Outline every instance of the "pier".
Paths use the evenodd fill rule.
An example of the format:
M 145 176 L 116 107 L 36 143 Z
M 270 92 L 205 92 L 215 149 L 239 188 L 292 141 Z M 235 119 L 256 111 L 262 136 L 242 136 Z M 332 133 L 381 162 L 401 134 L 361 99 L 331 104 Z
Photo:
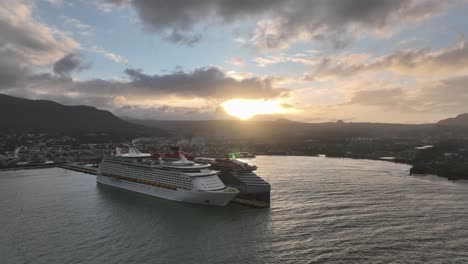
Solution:
M 79 172 L 93 175 L 97 175 L 97 168 L 84 166 L 76 164 L 58 163 L 52 164 L 47 164 L 47 166 L 30 166 L 16 167 L 1 169 L 2 170 L 13 170 L 28 169 L 32 169 L 49 168 L 56 167 L 65 169 Z M 245 199 L 236 197 L 229 203 L 234 203 L 239 204 L 245 206 L 256 208 L 269 208 L 270 204 L 266 202 L 257 200 Z
M 30 169 L 34 169 L 51 168 L 56 167 L 56 164 L 54 163 L 46 163 L 42 164 L 31 164 L 27 165 L 15 166 L 0 168 L 0 171 L 4 171 L 19 170 Z
M 92 167 L 88 167 L 80 165 L 72 164 L 61 163 L 57 163 L 56 166 L 57 167 L 74 171 L 90 174 L 95 175 L 97 175 L 97 168 Z

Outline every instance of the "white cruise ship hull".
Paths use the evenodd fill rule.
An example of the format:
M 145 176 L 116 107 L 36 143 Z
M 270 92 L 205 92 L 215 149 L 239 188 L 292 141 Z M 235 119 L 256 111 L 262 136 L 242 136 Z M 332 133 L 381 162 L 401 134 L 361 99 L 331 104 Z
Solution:
M 237 195 L 238 191 L 234 188 L 228 187 L 224 190 L 218 191 L 192 191 L 180 189 L 174 190 L 128 181 L 100 175 L 97 175 L 97 183 L 111 186 L 136 192 L 166 199 L 175 201 L 199 204 L 208 205 L 225 206 Z

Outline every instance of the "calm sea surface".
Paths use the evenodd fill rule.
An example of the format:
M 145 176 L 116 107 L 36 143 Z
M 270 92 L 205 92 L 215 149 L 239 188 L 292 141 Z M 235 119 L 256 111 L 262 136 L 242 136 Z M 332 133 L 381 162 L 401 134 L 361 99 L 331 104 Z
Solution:
M 272 207 L 268 209 L 256 209 L 233 205 L 225 207 L 214 207 L 177 203 L 95 184 L 94 176 L 57 168 L 0 172 L 0 263 L 256 263 L 468 263 L 468 183 L 452 182 L 433 176 L 408 176 L 409 166 L 378 161 L 300 157 L 281 157 L 261 156 L 249 161 L 259 166 L 258 173 L 272 184 Z

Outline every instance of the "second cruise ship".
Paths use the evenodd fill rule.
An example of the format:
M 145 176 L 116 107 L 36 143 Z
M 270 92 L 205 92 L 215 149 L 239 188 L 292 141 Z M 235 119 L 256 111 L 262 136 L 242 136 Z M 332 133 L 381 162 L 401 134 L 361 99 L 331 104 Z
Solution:
M 125 153 L 117 147 L 115 156 L 103 160 L 97 172 L 97 182 L 103 184 L 167 199 L 183 202 L 211 205 L 224 206 L 236 196 L 239 192 L 236 188 L 226 187 L 222 181 L 218 178 L 218 171 L 211 170 L 209 164 L 198 164 L 192 161 L 187 160 L 183 154 L 180 155 L 180 159 L 176 161 L 163 161 L 160 157 L 159 161 L 154 161 L 149 154 L 140 152 L 134 145 L 129 145 L 128 151 Z

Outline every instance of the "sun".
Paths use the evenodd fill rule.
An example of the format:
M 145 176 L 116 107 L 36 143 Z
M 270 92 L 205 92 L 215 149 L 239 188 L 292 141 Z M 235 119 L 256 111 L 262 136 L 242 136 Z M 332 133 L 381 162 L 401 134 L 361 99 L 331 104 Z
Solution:
M 251 100 L 233 99 L 228 101 L 223 102 L 221 105 L 227 113 L 238 118 L 242 120 L 246 120 L 251 118 L 256 115 L 263 114 L 273 114 L 284 113 L 287 111 L 282 107 L 282 103 L 276 100 Z

